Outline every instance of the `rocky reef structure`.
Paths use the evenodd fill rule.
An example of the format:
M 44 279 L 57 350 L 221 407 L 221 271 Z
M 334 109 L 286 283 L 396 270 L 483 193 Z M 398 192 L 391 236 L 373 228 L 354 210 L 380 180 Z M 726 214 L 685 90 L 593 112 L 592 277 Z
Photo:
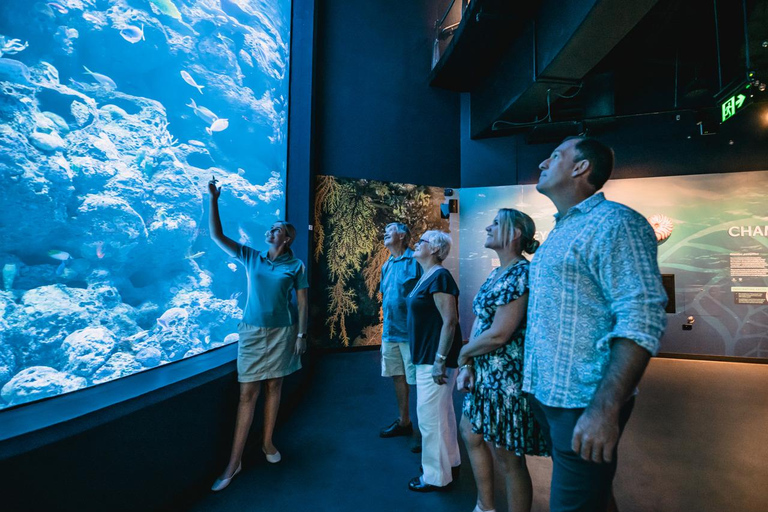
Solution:
M 6 0 L 0 22 L 0 182 L 0 265 L 4 285 L 0 289 L 0 407 L 18 404 L 96 384 L 180 359 L 235 340 L 236 323 L 242 312 L 238 297 L 245 281 L 243 270 L 208 242 L 205 185 L 213 174 L 224 188 L 222 207 L 227 233 L 248 243 L 248 233 L 260 233 L 277 218 L 284 204 L 290 2 L 214 0 L 61 0 L 52 3 Z

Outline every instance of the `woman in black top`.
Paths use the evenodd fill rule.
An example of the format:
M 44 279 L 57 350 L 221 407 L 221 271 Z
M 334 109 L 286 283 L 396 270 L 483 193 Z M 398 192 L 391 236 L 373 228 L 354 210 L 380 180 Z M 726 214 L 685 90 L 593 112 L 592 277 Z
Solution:
M 461 348 L 461 335 L 458 323 L 458 312 L 457 301 L 459 290 L 452 276 L 441 264 L 450 251 L 451 239 L 445 232 L 427 231 L 417 243 L 413 255 L 423 269 L 423 275 L 407 298 L 408 314 L 408 329 L 413 362 L 416 367 L 417 393 L 417 410 L 419 425 L 422 436 L 422 475 L 414 478 L 409 483 L 409 490 L 426 492 L 443 489 L 453 481 L 453 474 L 460 464 L 457 430 L 452 394 L 455 381 L 458 354 Z

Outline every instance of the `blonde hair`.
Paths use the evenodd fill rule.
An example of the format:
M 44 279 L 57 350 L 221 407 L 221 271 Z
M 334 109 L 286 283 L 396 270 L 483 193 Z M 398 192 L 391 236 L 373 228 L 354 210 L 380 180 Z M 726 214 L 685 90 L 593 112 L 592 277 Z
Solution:
M 498 218 L 501 242 L 506 247 L 511 243 L 514 237 L 514 230 L 519 229 L 521 233 L 521 250 L 529 254 L 534 254 L 540 245 L 539 241 L 534 239 L 535 231 L 535 224 L 531 217 L 519 210 L 507 208 L 503 208 L 498 211 Z
M 434 230 L 428 230 L 421 236 L 429 245 L 431 251 L 436 250 L 435 256 L 441 263 L 447 257 L 451 249 L 452 241 L 451 237 L 445 232 Z

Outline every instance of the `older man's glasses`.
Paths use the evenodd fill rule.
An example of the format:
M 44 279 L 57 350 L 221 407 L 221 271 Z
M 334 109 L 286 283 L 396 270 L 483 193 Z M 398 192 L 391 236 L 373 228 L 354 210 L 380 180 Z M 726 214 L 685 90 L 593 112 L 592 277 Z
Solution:
M 424 239 L 419 239 L 414 245 L 414 246 L 418 246 L 423 243 L 429 244 L 429 241 Z

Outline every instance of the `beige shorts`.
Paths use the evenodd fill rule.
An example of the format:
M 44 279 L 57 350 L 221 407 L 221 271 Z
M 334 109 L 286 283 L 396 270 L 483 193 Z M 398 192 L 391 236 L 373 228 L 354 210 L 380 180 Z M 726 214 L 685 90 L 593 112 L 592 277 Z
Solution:
M 396 342 L 382 342 L 381 347 L 381 355 L 382 377 L 389 377 L 405 375 L 407 383 L 411 385 L 416 385 L 416 369 L 412 362 L 410 347 L 408 343 Z
M 294 353 L 298 329 L 296 325 L 272 328 L 254 326 L 240 322 L 238 327 L 239 335 L 239 340 L 237 364 L 239 382 L 254 382 L 287 376 L 301 368 L 300 356 Z

